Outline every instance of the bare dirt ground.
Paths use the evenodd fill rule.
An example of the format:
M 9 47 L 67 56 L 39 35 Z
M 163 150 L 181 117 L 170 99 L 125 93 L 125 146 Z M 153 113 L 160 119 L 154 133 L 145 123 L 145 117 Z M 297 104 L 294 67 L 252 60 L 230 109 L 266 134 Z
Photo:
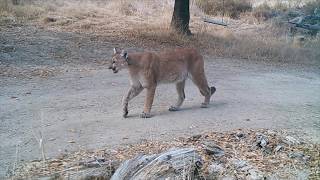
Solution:
M 175 101 L 176 95 L 174 85 L 161 85 L 157 90 L 153 110 L 154 117 L 150 119 L 142 119 L 138 117 L 143 105 L 144 93 L 132 101 L 129 108 L 129 118 L 122 119 L 121 97 L 128 89 L 128 80 L 126 71 L 114 74 L 105 67 L 103 59 L 109 59 L 113 46 L 126 46 L 116 43 L 112 43 L 94 36 L 83 34 L 47 31 L 30 26 L 1 28 L 0 35 L 0 125 L 0 177 L 4 176 L 9 166 L 16 162 L 31 160 L 41 156 L 37 139 L 41 134 L 44 141 L 45 153 L 49 158 L 62 153 L 84 149 L 89 149 L 120 146 L 125 144 L 138 142 L 145 139 L 154 140 L 169 140 L 178 136 L 191 135 L 207 131 L 223 131 L 238 128 L 259 128 L 286 129 L 315 142 L 320 143 L 320 98 L 319 94 L 320 84 L 319 66 L 309 67 L 301 67 L 293 65 L 271 64 L 243 60 L 214 58 L 206 55 L 206 70 L 208 81 L 218 89 L 209 108 L 201 109 L 200 104 L 203 99 L 198 91 L 191 81 L 187 82 L 186 93 L 187 97 L 182 110 L 178 112 L 170 112 L 166 109 Z

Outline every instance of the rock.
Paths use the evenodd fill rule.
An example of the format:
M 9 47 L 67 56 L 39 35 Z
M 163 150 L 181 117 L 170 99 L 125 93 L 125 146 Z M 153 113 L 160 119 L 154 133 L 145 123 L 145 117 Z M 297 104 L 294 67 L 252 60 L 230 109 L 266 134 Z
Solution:
M 225 169 L 222 164 L 220 164 L 215 162 L 211 164 L 210 164 L 208 168 L 209 175 L 210 174 L 218 174 L 223 172 L 224 170 L 225 172 Z
M 251 165 L 247 165 L 247 166 L 242 167 L 240 170 L 244 172 L 246 172 L 252 169 L 253 167 Z
M 57 18 L 53 17 L 46 17 L 42 20 L 46 23 L 56 22 L 57 20 Z
M 11 45 L 1 45 L 0 48 L 0 52 L 6 53 L 13 52 L 15 51 L 15 47 Z
M 303 155 L 305 154 L 302 152 L 292 152 L 288 154 L 288 157 L 291 158 L 295 158 L 305 162 L 309 160 L 310 160 L 310 156 Z
M 305 155 L 301 152 L 292 152 L 288 154 L 288 157 L 293 158 L 301 158 Z
M 290 136 L 287 136 L 283 138 L 282 141 L 287 144 L 290 145 L 296 145 L 301 144 L 301 142 L 295 138 Z
M 203 147 L 207 153 L 207 154 L 212 155 L 216 157 L 220 157 L 224 155 L 225 153 L 223 149 L 217 145 L 212 142 L 204 142 L 203 145 Z
M 225 180 L 236 180 L 236 178 L 235 177 L 230 175 L 227 175 L 218 179 Z
M 247 161 L 241 160 L 234 160 L 233 163 L 236 169 L 239 169 L 244 167 L 247 166 Z
M 252 170 L 249 170 L 249 174 L 248 174 L 246 179 L 251 180 L 263 180 L 264 178 L 264 176 L 262 172 L 258 170 L 254 169 L 250 169 Z
M 103 165 L 107 165 L 111 162 L 107 162 L 104 158 L 96 158 L 92 159 L 87 159 L 89 160 L 79 162 L 79 166 L 80 165 L 91 168 L 92 167 L 102 167 Z
M 188 141 L 195 141 L 199 140 L 202 136 L 203 135 L 194 135 L 195 136 L 191 136 L 189 139 L 188 137 Z
M 265 148 L 267 145 L 269 141 L 266 135 L 262 134 L 258 133 L 260 134 L 257 134 L 256 139 L 256 145 L 261 148 Z
M 272 149 L 270 147 L 266 147 L 262 149 L 263 154 L 266 155 L 271 155 L 272 153 Z
M 305 169 L 303 170 L 295 170 L 297 171 L 296 173 L 297 175 L 296 174 L 296 179 L 303 180 L 311 179 L 310 174 L 311 174 L 310 170 Z
M 278 151 L 283 150 L 283 146 L 281 145 L 277 145 L 274 150 L 274 152 L 280 152 Z
M 245 134 L 241 132 L 239 132 L 235 134 L 236 139 L 240 140 L 241 139 L 245 138 Z

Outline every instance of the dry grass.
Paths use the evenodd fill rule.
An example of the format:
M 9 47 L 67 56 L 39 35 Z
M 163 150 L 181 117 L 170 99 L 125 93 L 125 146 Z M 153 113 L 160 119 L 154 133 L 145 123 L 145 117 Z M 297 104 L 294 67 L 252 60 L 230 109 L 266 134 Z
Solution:
M 242 13 L 253 10 L 252 9 L 252 5 L 251 1 L 247 0 L 223 0 L 225 1 L 219 0 L 198 0 L 196 1 L 199 7 L 207 14 L 216 15 L 223 14 L 228 16 L 232 18 L 239 18 L 241 13 Z
M 206 179 L 215 179 L 227 175 L 231 175 L 239 179 L 246 179 L 247 174 L 246 170 L 237 169 L 232 161 L 237 159 L 246 161 L 255 168 L 261 171 L 267 176 L 271 177 L 276 175 L 285 179 L 290 179 L 295 178 L 299 175 L 293 173 L 298 170 L 310 170 L 309 179 L 315 179 L 319 178 L 319 144 L 313 144 L 306 142 L 299 144 L 288 145 L 283 141 L 287 135 L 285 132 L 262 129 L 258 130 L 244 130 L 240 129 L 222 133 L 218 132 L 214 132 L 204 133 L 197 136 L 189 137 L 181 137 L 167 142 L 151 141 L 142 141 L 141 143 L 129 145 L 115 149 L 102 149 L 94 151 L 90 151 L 80 150 L 74 153 L 61 155 L 55 159 L 50 159 L 45 163 L 37 161 L 21 164 L 17 168 L 15 178 L 22 178 L 53 175 L 58 174 L 63 177 L 67 177 L 80 171 L 87 168 L 85 164 L 93 159 L 104 159 L 104 165 L 115 165 L 110 168 L 117 168 L 119 163 L 134 157 L 140 154 L 155 154 L 164 152 L 172 148 L 178 148 L 193 147 L 198 151 L 203 161 L 203 165 L 199 173 Z M 212 142 L 220 147 L 224 150 L 225 155 L 219 158 L 207 154 L 202 145 L 206 142 Z M 213 162 L 220 162 L 224 164 L 225 169 L 215 177 L 208 177 L 208 166 Z M 263 134 L 267 136 L 269 142 L 266 149 L 259 148 L 255 145 L 257 134 Z M 305 161 L 294 158 L 289 158 L 288 155 L 291 152 L 302 152 L 310 160 Z M 281 144 L 283 148 L 277 153 L 274 148 Z M 285 169 L 295 168 L 289 171 Z M 239 134 L 244 135 L 239 138 Z
M 196 47 L 203 52 L 215 56 L 219 56 L 250 59 L 255 60 L 289 62 L 309 63 L 316 61 L 316 57 L 320 55 L 318 51 L 314 48 L 319 40 L 312 39 L 306 46 L 298 47 L 292 45 L 286 34 L 287 29 L 274 28 L 272 25 L 262 22 L 262 23 L 253 18 L 243 16 L 238 20 L 228 19 L 230 26 L 226 28 L 204 23 L 201 18 L 206 15 L 197 6 L 197 1 L 191 1 L 191 17 L 190 28 L 194 35 L 191 37 L 187 37 L 176 34 L 169 29 L 174 1 L 172 0 L 157 1 L 153 0 L 145 0 L 141 1 L 135 0 L 108 0 L 106 1 L 55 1 L 55 3 L 43 2 L 34 3 L 30 5 L 21 5 L 20 9 L 26 9 L 30 6 L 39 8 L 38 13 L 31 15 L 29 10 L 24 11 L 25 15 L 21 14 L 17 17 L 38 17 L 37 25 L 56 31 L 63 31 L 94 34 L 107 41 L 120 43 L 123 47 L 141 47 L 147 49 L 159 49 L 179 46 L 184 47 L 189 46 Z M 4 12 L 18 15 L 18 11 L 12 9 Z
M 48 10 L 43 6 L 38 5 L 33 3 L 21 4 L 16 5 L 12 4 L 12 1 L 6 0 L 0 0 L 0 16 L 1 16 L 0 20 L 3 22 L 8 22 L 4 20 L 19 21 L 21 21 L 37 19 L 38 18 Z

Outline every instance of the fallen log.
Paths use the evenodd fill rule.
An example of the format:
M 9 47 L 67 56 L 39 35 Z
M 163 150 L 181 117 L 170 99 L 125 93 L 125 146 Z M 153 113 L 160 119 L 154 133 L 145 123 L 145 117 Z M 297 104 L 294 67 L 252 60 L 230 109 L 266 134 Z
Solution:
M 140 155 L 132 159 L 125 161 L 116 171 L 112 176 L 111 180 L 145 180 L 168 179 L 194 179 L 197 175 L 197 171 L 202 163 L 201 158 L 198 153 L 194 149 L 190 148 L 186 148 L 182 149 L 174 149 L 160 154 L 150 155 Z
M 204 22 L 214 24 L 223 26 L 227 26 L 227 24 L 225 22 L 212 19 L 204 18 L 203 19 Z
M 316 25 L 306 24 L 300 24 L 292 22 L 288 22 L 291 24 L 294 24 L 296 27 L 305 29 L 309 30 L 320 31 L 320 25 Z
M 314 31 L 320 31 L 320 17 L 318 16 L 314 16 L 311 15 L 307 16 L 300 16 L 293 19 L 287 22 L 290 24 L 292 24 L 299 28 L 301 28 Z

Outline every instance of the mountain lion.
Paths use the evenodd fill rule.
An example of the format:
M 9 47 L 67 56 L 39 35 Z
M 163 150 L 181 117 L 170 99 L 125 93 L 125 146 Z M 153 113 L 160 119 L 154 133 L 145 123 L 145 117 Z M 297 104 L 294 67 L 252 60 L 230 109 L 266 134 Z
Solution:
M 150 118 L 151 114 L 150 113 L 157 85 L 161 83 L 175 83 L 178 96 L 177 102 L 169 108 L 169 111 L 178 111 L 182 104 L 185 98 L 185 93 L 184 91 L 186 78 L 190 78 L 199 89 L 201 94 L 205 97 L 204 101 L 200 106 L 204 108 L 208 106 L 212 95 L 216 90 L 215 86 L 209 87 L 207 81 L 204 70 L 204 63 L 203 58 L 194 48 L 180 48 L 159 52 L 152 52 L 128 53 L 124 50 L 120 51 L 114 47 L 114 52 L 112 58 L 112 62 L 109 68 L 115 73 L 124 68 L 127 68 L 129 73 L 131 86 L 127 93 L 123 98 L 122 102 L 123 106 L 123 117 L 127 118 L 128 112 L 128 105 L 129 101 L 138 95 L 143 89 L 147 89 L 147 93 L 144 105 L 144 109 L 140 117 L 143 118 Z

